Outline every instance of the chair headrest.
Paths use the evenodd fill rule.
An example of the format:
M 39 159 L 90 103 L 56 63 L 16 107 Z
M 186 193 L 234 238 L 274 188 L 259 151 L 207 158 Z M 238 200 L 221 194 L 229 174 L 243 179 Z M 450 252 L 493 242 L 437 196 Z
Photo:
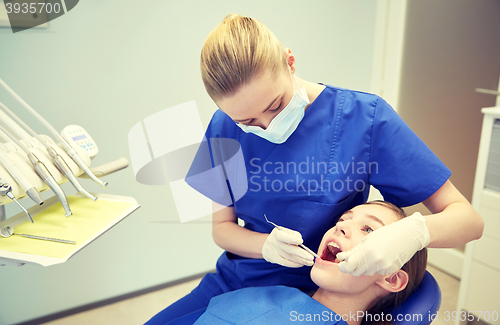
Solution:
M 437 282 L 431 274 L 427 271 L 426 271 L 422 280 L 416 291 L 405 301 L 401 305 L 394 308 L 389 312 L 392 314 L 392 323 L 400 325 L 427 325 L 431 323 L 438 311 L 441 303 L 441 291 Z

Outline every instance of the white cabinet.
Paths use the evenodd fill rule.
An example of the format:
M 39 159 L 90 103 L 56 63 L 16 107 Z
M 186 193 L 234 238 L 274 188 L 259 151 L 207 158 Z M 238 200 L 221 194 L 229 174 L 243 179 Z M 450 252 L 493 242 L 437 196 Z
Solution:
M 467 244 L 457 310 L 458 314 L 457 324 L 466 324 L 460 318 L 465 319 L 474 315 L 476 320 L 480 318 L 484 323 L 500 325 L 500 184 L 500 107 L 483 108 L 484 117 L 478 157 L 474 187 L 472 205 L 482 216 L 485 226 L 482 238 Z

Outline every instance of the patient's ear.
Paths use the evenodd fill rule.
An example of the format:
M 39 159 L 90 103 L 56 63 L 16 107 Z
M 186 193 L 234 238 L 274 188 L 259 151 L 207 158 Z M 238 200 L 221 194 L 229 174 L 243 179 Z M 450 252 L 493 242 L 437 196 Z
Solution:
M 402 270 L 399 270 L 391 274 L 386 275 L 379 279 L 379 280 L 375 283 L 384 289 L 390 292 L 397 292 L 401 291 L 406 288 L 408 281 L 408 276 L 406 272 Z

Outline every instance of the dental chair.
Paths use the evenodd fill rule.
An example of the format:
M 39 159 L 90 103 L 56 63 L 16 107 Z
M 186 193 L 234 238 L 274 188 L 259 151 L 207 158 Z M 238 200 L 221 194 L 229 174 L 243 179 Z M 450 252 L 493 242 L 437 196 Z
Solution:
M 441 303 L 441 292 L 438 283 L 430 273 L 427 270 L 417 290 L 405 301 L 399 306 L 391 310 L 392 317 L 394 325 L 426 325 L 430 324 L 437 314 Z
M 404 303 L 389 311 L 392 315 L 392 321 L 393 325 L 426 325 L 430 324 L 438 312 L 441 302 L 441 292 L 438 283 L 430 273 L 427 270 L 418 288 Z M 203 313 L 206 309 L 201 309 L 169 323 L 165 325 L 180 325 L 193 324 Z

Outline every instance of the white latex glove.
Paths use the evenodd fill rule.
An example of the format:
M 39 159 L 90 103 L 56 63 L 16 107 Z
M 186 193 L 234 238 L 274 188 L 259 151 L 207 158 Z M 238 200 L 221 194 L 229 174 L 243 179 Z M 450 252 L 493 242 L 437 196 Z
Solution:
M 359 244 L 349 251 L 338 253 L 337 258 L 342 261 L 339 265 L 340 271 L 354 275 L 352 276 L 367 275 L 372 275 L 376 273 L 385 275 L 390 274 L 398 270 L 418 251 L 427 246 L 430 240 L 430 235 L 423 216 L 417 212 L 410 216 L 388 225 L 380 228 L 367 235 Z
M 262 249 L 262 255 L 266 261 L 284 266 L 297 268 L 306 265 L 310 266 L 314 264 L 313 260 L 314 260 L 313 256 L 308 253 L 297 245 L 302 244 L 303 240 L 301 234 L 296 231 L 280 226 L 279 229 L 275 227 L 266 240 Z

